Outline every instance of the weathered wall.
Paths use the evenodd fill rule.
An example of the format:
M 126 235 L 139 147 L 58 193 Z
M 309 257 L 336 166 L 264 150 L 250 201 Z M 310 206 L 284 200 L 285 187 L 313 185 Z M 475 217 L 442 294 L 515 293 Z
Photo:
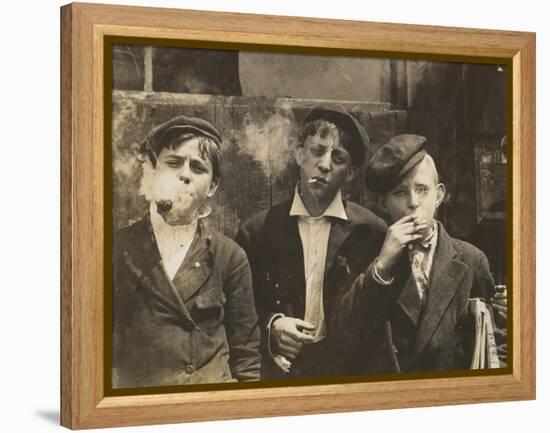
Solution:
M 367 101 L 390 102 L 391 79 L 390 68 L 390 59 L 374 59 L 355 57 L 332 57 L 309 55 L 297 55 L 270 53 L 241 52 L 239 56 L 239 70 L 243 95 L 249 96 L 290 97 L 309 99 L 330 99 L 348 101 Z
M 297 172 L 292 153 L 297 131 L 295 126 L 301 124 L 307 111 L 319 101 L 297 99 L 233 97 L 161 93 L 150 94 L 142 92 L 115 91 L 113 95 L 113 129 L 112 133 L 113 161 L 113 218 L 115 230 L 138 220 L 146 212 L 146 202 L 138 194 L 141 169 L 137 156 L 140 144 L 152 126 L 159 124 L 178 114 L 197 116 L 210 121 L 218 127 L 224 139 L 222 147 L 223 159 L 221 185 L 215 197 L 214 210 L 208 220 L 214 227 L 230 236 L 234 235 L 239 224 L 255 213 L 291 197 L 297 180 Z M 391 110 L 388 104 L 370 103 L 345 103 L 349 110 L 355 114 L 368 131 L 372 141 L 370 154 L 393 135 L 404 128 L 405 120 L 404 112 Z M 361 176 L 345 187 L 344 195 L 355 201 L 373 204 L 373 198 L 366 189 Z

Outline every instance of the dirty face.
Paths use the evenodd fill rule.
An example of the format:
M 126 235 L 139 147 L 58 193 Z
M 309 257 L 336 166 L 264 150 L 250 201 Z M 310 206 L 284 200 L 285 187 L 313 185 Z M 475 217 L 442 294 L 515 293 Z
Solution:
M 307 137 L 302 145 L 295 150 L 295 158 L 300 170 L 300 183 L 301 191 L 317 202 L 329 204 L 343 184 L 352 180 L 354 173 L 352 167 L 350 155 L 341 142 L 337 126 L 323 126 L 315 134 Z
M 162 216 L 169 225 L 177 225 L 188 224 L 198 217 L 198 212 L 201 207 L 217 190 L 218 182 L 213 180 L 213 170 L 212 163 L 208 157 L 201 152 L 198 137 L 190 137 L 169 147 L 162 149 L 158 156 L 155 167 L 147 163 L 144 167 L 144 175 L 142 179 L 141 191 L 145 196 L 147 200 L 156 202 L 158 211 Z
M 433 161 L 426 157 L 402 177 L 397 185 L 389 192 L 386 195 L 383 202 L 383 206 L 390 216 L 393 222 L 397 221 L 405 216 L 412 215 L 416 216 L 420 221 L 426 223 L 429 229 L 432 227 L 436 211 L 443 200 L 445 193 L 445 188 L 443 184 L 438 182 L 437 174 Z

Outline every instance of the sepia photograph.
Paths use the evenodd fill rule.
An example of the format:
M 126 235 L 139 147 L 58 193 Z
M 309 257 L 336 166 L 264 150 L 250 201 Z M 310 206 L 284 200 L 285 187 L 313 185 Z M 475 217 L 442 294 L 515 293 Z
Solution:
M 112 277 L 104 296 L 110 299 L 105 360 L 109 390 L 133 393 L 138 389 L 184 391 L 188 385 L 243 383 L 268 386 L 456 376 L 508 370 L 508 290 L 511 286 L 510 181 L 511 73 L 507 64 L 360 55 L 200 48 L 129 41 L 113 44 L 108 66 L 110 73 L 110 141 L 105 147 L 110 162 L 111 236 L 108 240 Z

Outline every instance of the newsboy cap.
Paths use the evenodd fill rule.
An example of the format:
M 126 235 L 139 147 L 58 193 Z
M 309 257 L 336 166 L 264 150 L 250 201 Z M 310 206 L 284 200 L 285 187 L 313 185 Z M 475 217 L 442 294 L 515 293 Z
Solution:
M 384 145 L 377 150 L 368 163 L 365 178 L 367 188 L 373 192 L 378 193 L 384 193 L 388 192 L 395 187 L 403 175 L 405 174 L 422 160 L 427 154 L 424 149 L 427 139 L 422 136 L 411 134 L 401 134 L 392 138 Z
M 306 116 L 304 124 L 320 119 L 328 121 L 334 124 L 340 129 L 351 136 L 349 142 L 342 143 L 351 156 L 352 165 L 357 166 L 363 165 L 369 144 L 369 137 L 366 131 L 356 118 L 349 113 L 346 108 L 338 104 L 323 104 L 312 108 Z
M 141 145 L 141 152 L 150 154 L 151 152 L 158 156 L 159 152 L 165 147 L 170 145 L 176 139 L 186 133 L 193 133 L 207 137 L 213 140 L 216 145 L 220 148 L 222 140 L 221 135 L 215 127 L 209 122 L 203 119 L 195 117 L 189 117 L 184 115 L 180 115 L 154 127 L 149 133 Z

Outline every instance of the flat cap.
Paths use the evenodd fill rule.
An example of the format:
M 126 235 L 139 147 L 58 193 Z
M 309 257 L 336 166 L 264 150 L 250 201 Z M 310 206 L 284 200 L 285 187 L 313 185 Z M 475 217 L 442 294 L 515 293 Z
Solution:
M 411 169 L 417 164 L 422 161 L 427 154 L 424 149 L 427 139 L 422 136 L 411 134 L 401 134 L 392 138 L 384 145 L 377 150 L 368 163 L 365 178 L 367 188 L 373 192 L 378 193 L 384 193 L 388 192 L 395 187 L 403 175 Z
M 194 133 L 198 135 L 206 136 L 214 141 L 219 148 L 222 141 L 221 135 L 217 129 L 209 122 L 203 119 L 195 117 L 189 117 L 184 115 L 180 115 L 154 127 L 149 133 L 141 145 L 141 149 L 142 153 L 148 153 L 153 152 L 156 156 L 163 147 L 169 146 L 172 142 L 186 133 Z
M 304 124 L 320 119 L 328 121 L 335 124 L 340 129 L 350 136 L 350 140 L 346 140 L 342 143 L 350 155 L 354 166 L 359 166 L 364 163 L 369 143 L 369 137 L 366 131 L 356 118 L 347 111 L 346 108 L 338 104 L 324 104 L 313 107 L 305 117 Z

